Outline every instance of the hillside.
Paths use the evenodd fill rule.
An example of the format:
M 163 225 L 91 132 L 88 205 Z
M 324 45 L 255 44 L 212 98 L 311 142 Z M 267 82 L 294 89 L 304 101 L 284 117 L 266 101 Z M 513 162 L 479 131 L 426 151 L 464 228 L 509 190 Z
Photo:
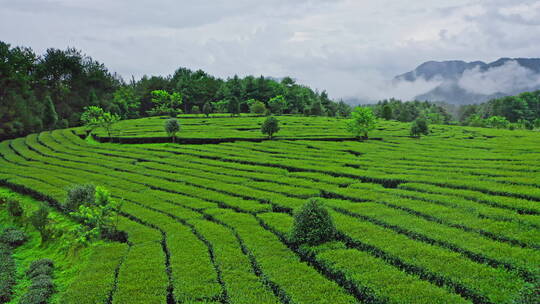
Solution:
M 344 130 L 345 119 L 278 116 L 282 127 L 275 140 L 263 140 L 259 130 L 263 117 L 212 118 L 181 116 L 179 139 L 200 139 L 199 144 L 143 143 L 155 138 L 168 139 L 162 130 L 164 119 L 150 118 L 120 121 L 113 140 L 125 143 L 111 143 L 103 130 L 97 130 L 97 138 L 105 143 L 81 139 L 82 129 L 63 129 L 38 133 L 0 143 L 0 181 L 4 186 L 41 198 L 53 207 L 65 200 L 67 187 L 75 183 L 91 183 L 107 187 L 115 199 L 124 201 L 118 227 L 129 235 L 127 243 L 96 250 L 71 283 L 57 297 L 56 303 L 437 303 L 513 303 L 540 272 L 540 151 L 539 132 L 436 125 L 431 126 L 431 134 L 420 139 L 408 137 L 410 124 L 388 121 L 380 122 L 367 141 L 351 140 Z M 320 197 L 333 219 L 339 232 L 336 241 L 313 247 L 289 243 L 294 211 L 312 197 Z M 203 141 L 228 138 L 236 141 L 213 144 Z
M 540 89 L 540 58 L 501 58 L 490 63 L 480 61 L 468 62 L 456 60 L 452 61 L 429 61 L 420 65 L 412 71 L 396 76 L 393 81 L 398 82 L 412 83 L 421 80 L 434 83 L 435 87 L 416 96 L 417 100 L 441 101 L 459 105 L 479 103 L 492 99 Z

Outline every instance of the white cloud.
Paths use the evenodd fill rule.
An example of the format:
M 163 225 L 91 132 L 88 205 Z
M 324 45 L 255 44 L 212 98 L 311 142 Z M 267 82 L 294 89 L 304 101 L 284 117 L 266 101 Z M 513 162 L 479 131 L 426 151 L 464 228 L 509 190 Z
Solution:
M 40 53 L 49 47 L 63 48 L 73 45 L 127 78 L 158 74 L 167 75 L 180 66 L 203 70 L 221 77 L 250 74 L 280 77 L 288 75 L 320 90 L 326 89 L 332 97 L 364 96 L 372 100 L 388 97 L 388 93 L 403 98 L 425 87 L 431 87 L 433 83 L 417 83 L 408 88 L 399 85 L 393 89 L 388 81 L 395 75 L 411 70 L 424 61 L 457 59 L 491 61 L 501 57 L 537 57 L 540 43 L 539 1 L 467 0 L 417 0 L 410 2 L 391 0 L 366 1 L 346 0 L 301 0 L 297 1 L 275 0 L 250 1 L 246 0 L 183 1 L 167 0 L 114 1 L 52 0 L 0 0 L 0 39 L 12 44 L 30 46 Z
M 480 70 L 478 67 L 464 72 L 462 77 L 458 80 L 458 85 L 469 92 L 488 95 L 496 93 L 505 93 L 510 94 L 515 93 L 516 88 L 525 89 L 532 89 L 540 85 L 540 75 L 531 70 L 520 65 L 515 61 L 509 61 L 501 66 L 492 68 L 485 71 Z

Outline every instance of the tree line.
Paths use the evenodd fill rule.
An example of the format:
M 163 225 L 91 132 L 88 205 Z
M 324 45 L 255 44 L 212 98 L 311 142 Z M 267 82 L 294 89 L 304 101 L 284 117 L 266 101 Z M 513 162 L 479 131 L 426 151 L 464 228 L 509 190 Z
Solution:
M 81 114 L 90 106 L 98 107 L 123 119 L 168 114 L 172 111 L 176 113 L 230 113 L 234 115 L 241 113 L 274 114 L 292 114 L 342 116 L 348 116 L 352 108 L 342 101 L 338 102 L 331 100 L 325 91 L 319 92 L 301 84 L 289 77 L 278 79 L 263 76 L 257 77 L 252 76 L 240 77 L 236 75 L 227 79 L 217 78 L 201 70 L 193 71 L 186 68 L 179 68 L 170 76 L 144 76 L 138 81 L 132 80 L 127 82 L 115 73 L 111 72 L 101 63 L 73 48 L 62 50 L 51 48 L 41 55 L 26 47 L 12 47 L 8 44 L 0 41 L 0 140 L 20 136 L 40 131 L 81 125 Z
M 460 107 L 458 113 L 459 122 L 463 125 L 482 127 L 509 128 L 518 128 L 529 129 L 540 128 L 540 90 L 538 91 L 521 93 L 515 96 L 508 96 L 488 101 L 488 102 L 476 105 L 465 105 Z
M 395 120 L 403 122 L 411 122 L 420 119 L 425 120 L 430 124 L 457 124 L 465 126 L 518 129 L 531 129 L 540 128 L 540 91 L 526 92 L 513 96 L 508 96 L 491 100 L 481 104 L 456 106 L 440 102 L 416 101 L 403 101 L 396 99 L 388 99 L 380 101 L 376 104 L 370 106 L 377 117 L 387 120 Z

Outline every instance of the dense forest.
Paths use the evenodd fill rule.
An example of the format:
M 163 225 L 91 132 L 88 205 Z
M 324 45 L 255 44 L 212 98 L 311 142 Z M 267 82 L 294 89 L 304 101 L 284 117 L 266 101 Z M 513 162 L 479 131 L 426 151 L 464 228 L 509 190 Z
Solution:
M 424 118 L 431 123 L 438 124 L 458 124 L 467 126 L 484 127 L 509 128 L 516 128 L 531 129 L 540 127 L 540 91 L 525 92 L 515 96 L 508 96 L 491 100 L 487 102 L 479 104 L 457 106 L 444 103 L 438 103 L 423 101 L 409 101 L 405 102 L 395 99 L 383 100 L 373 105 L 374 113 L 379 117 L 388 120 L 395 120 L 403 122 L 411 122 L 418 118 Z
M 0 139 L 15 137 L 44 130 L 76 126 L 80 124 L 80 116 L 86 106 L 98 106 L 123 118 L 136 118 L 160 113 L 155 111 L 156 102 L 152 92 L 161 90 L 177 97 L 181 102 L 180 112 L 189 113 L 198 113 L 204 110 L 212 112 L 226 112 L 234 114 L 250 112 L 250 106 L 259 101 L 265 104 L 263 108 L 278 114 L 340 115 L 347 116 L 351 108 L 343 102 L 335 102 L 330 99 L 325 91 L 317 92 L 306 86 L 298 84 L 290 76 L 279 80 L 261 76 L 232 77 L 225 80 L 212 76 L 201 70 L 193 71 L 186 68 L 180 68 L 172 75 L 164 77 L 160 76 L 144 76 L 139 81 L 131 80 L 128 84 L 118 75 L 109 71 L 105 66 L 72 47 L 66 50 L 49 49 L 42 55 L 37 55 L 29 48 L 12 46 L 0 41 Z
M 330 99 L 326 91 L 319 92 L 297 82 L 289 76 L 279 79 L 261 76 L 232 77 L 225 79 L 215 77 L 201 70 L 194 71 L 186 68 L 179 68 L 170 76 L 145 76 L 140 79 L 127 82 L 115 73 L 111 72 L 101 63 L 73 48 L 62 50 L 50 48 L 41 55 L 35 54 L 32 49 L 24 47 L 12 47 L 8 44 L 0 41 L 0 139 L 12 138 L 40 131 L 81 125 L 81 115 L 87 106 L 97 106 L 123 119 L 165 114 L 194 113 L 252 113 L 293 114 L 348 117 L 352 108 L 343 101 L 336 102 Z M 540 92 L 536 91 L 494 100 L 478 105 L 468 105 L 457 108 L 444 104 L 416 101 L 404 102 L 395 99 L 383 100 L 372 106 L 376 115 L 381 118 L 409 122 L 421 117 L 434 124 L 447 124 L 456 121 L 463 125 L 482 126 L 509 126 L 513 123 L 528 129 L 539 124 L 540 110 Z M 171 106 L 163 107 L 164 103 Z

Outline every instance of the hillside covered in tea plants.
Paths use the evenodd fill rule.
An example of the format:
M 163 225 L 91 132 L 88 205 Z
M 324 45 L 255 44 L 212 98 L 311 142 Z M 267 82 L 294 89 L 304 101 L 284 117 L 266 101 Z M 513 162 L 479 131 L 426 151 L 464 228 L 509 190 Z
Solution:
M 180 128 L 174 145 L 163 129 L 165 119 L 157 117 L 120 121 L 110 133 L 98 128 L 88 139 L 83 128 L 48 131 L 0 142 L 0 207 L 1 229 L 14 226 L 27 232 L 26 243 L 18 247 L 0 246 L 0 302 L 17 303 L 46 279 L 32 277 L 32 260 L 48 258 L 55 264 L 50 272 L 46 260 L 37 266 L 50 276 L 49 303 L 529 303 L 538 293 L 540 264 L 540 134 L 534 131 L 431 125 L 429 136 L 410 137 L 410 124 L 391 121 L 381 121 L 365 140 L 354 139 L 347 131 L 345 118 L 277 116 L 280 128 L 271 141 L 259 133 L 264 117 L 241 117 L 185 115 L 178 118 Z M 70 240 L 71 233 L 79 228 L 64 203 L 73 184 L 91 184 L 108 189 L 112 199 L 121 203 L 115 225 L 125 236 L 87 243 Z M 337 230 L 332 239 L 315 245 L 295 243 L 291 237 L 297 211 L 313 197 L 326 209 Z M 49 206 L 48 230 L 54 232 L 48 241 L 34 229 L 31 214 L 42 205 Z M 17 218 L 8 207 L 18 201 L 22 210 Z

